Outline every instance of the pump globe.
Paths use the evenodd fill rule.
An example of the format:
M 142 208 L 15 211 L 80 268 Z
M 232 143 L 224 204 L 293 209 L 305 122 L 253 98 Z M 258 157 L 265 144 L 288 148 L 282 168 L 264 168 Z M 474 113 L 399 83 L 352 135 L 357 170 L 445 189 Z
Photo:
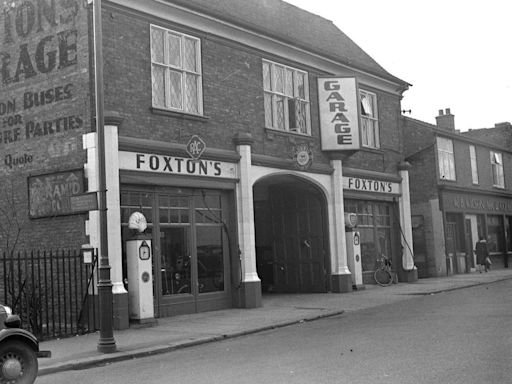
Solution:
M 140 233 L 144 232 L 147 227 L 147 222 L 145 216 L 140 212 L 135 212 L 131 214 L 131 215 L 128 222 L 128 228 L 136 230 Z

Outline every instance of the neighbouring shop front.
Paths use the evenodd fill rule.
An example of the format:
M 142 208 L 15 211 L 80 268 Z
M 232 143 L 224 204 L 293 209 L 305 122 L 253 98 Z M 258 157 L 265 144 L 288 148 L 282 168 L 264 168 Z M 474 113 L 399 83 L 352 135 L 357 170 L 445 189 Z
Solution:
M 399 207 L 397 201 L 399 194 L 399 184 L 395 181 L 364 178 L 353 176 L 345 176 L 343 180 L 344 194 L 344 205 L 345 213 L 357 213 L 357 225 L 356 230 L 360 233 L 361 255 L 361 262 L 364 284 L 373 284 L 373 273 L 377 266 L 377 259 L 384 257 L 391 259 L 394 270 L 400 271 L 402 256 L 400 235 L 401 231 L 398 213 Z
M 445 234 L 447 269 L 448 273 L 463 273 L 468 272 L 476 266 L 475 244 L 482 235 L 487 239 L 489 250 L 494 268 L 508 268 L 510 259 L 512 255 L 512 197 L 499 194 L 482 194 L 454 191 L 442 191 L 441 198 L 445 227 Z

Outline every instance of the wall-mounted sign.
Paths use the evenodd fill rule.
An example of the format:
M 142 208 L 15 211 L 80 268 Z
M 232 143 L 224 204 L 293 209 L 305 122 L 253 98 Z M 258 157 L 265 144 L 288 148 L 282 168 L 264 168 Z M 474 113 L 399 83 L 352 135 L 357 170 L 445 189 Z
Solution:
M 358 104 L 358 90 L 356 78 L 318 78 L 318 91 L 320 115 L 321 142 L 322 150 L 327 151 L 352 150 L 358 150 L 360 147 L 360 142 Z
M 188 158 L 131 152 L 119 151 L 119 159 L 120 169 L 125 170 L 172 174 L 205 177 L 224 178 L 233 179 L 237 178 L 237 165 L 234 163 L 202 159 L 198 160 Z
M 89 192 L 91 193 L 86 193 L 74 195 L 70 195 L 70 206 L 73 213 L 83 213 L 95 210 L 98 210 L 98 200 L 96 192 Z
M 361 178 L 355 177 L 343 177 L 343 189 L 356 191 L 376 193 L 395 194 L 400 194 L 399 183 L 387 181 L 378 180 Z
M 298 144 L 293 147 L 292 153 L 292 157 L 295 163 L 296 167 L 302 170 L 306 170 L 309 169 L 313 161 L 313 154 L 311 148 L 309 144 Z
M 83 170 L 75 170 L 43 175 L 33 176 L 28 178 L 29 201 L 29 214 L 31 218 L 49 217 L 56 216 L 74 214 L 71 204 L 70 196 L 84 193 L 84 174 Z
M 463 193 L 447 192 L 443 192 L 442 197 L 442 206 L 444 211 L 462 212 L 483 213 L 508 214 L 512 213 L 512 202 L 510 199 L 478 194 Z
M 199 159 L 206 149 L 206 145 L 204 141 L 198 136 L 197 135 L 193 135 L 191 139 L 189 141 L 186 146 L 187 153 L 194 159 Z

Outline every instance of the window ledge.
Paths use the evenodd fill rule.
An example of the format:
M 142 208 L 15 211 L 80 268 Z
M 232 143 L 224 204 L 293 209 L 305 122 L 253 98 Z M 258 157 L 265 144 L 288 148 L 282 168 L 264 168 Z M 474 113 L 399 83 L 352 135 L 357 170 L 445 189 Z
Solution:
M 387 151 L 381 147 L 378 148 L 374 147 L 370 147 L 362 145 L 360 147 L 360 151 L 364 151 L 372 153 L 381 154 L 385 153 Z
M 290 136 L 298 138 L 310 139 L 314 139 L 314 137 L 309 134 L 304 134 L 296 132 L 281 130 L 270 128 L 265 127 L 265 131 L 267 136 L 267 138 L 271 138 L 275 135 L 281 136 L 285 136 L 289 137 Z
M 175 111 L 164 109 L 152 107 L 150 109 L 152 113 L 157 114 L 155 115 L 160 115 L 179 118 L 187 120 L 192 120 L 206 122 L 210 120 L 210 117 L 199 115 L 190 114 L 188 113 Z

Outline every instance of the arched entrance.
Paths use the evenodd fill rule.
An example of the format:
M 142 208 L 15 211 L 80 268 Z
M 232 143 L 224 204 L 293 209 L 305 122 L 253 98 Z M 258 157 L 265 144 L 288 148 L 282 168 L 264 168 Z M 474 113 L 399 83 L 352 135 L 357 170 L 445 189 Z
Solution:
M 328 285 L 329 267 L 328 256 L 327 209 L 324 195 L 316 186 L 295 176 L 288 175 L 268 176 L 257 182 L 253 189 L 257 270 L 262 283 L 262 292 L 295 293 L 302 293 L 325 292 L 329 289 Z

